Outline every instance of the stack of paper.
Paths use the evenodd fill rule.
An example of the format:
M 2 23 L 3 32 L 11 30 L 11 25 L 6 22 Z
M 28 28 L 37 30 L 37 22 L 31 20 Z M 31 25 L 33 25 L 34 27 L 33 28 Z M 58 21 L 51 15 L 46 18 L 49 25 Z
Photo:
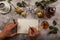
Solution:
M 29 32 L 28 31 L 30 27 L 34 27 L 38 29 L 38 20 L 36 19 L 18 19 L 18 26 L 17 33 L 21 33 L 25 34 Z

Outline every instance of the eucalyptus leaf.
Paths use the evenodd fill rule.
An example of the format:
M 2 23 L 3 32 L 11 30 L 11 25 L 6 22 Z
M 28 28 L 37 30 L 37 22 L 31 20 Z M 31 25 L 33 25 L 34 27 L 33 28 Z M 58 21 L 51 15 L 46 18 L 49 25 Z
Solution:
M 48 35 L 53 34 L 53 31 L 49 31 L 48 34 Z
M 17 5 L 17 6 L 22 7 L 22 3 L 18 2 Z
M 49 31 L 48 35 L 53 34 L 57 34 L 57 31 L 53 30 L 52 30 L 50 31 Z
M 53 2 L 51 3 L 58 1 L 56 0 L 50 0 L 50 2 Z
M 8 4 L 9 3 L 13 0 L 8 0 Z
M 35 2 L 35 4 L 37 7 L 41 7 L 43 10 L 46 5 L 46 2 L 45 1 L 41 1 L 39 2 Z
M 21 7 L 25 7 L 27 4 L 23 1 L 21 2 L 17 2 L 17 6 Z
M 55 25 L 56 27 L 57 23 L 54 19 L 53 24 L 54 27 Z
M 42 7 L 47 6 L 45 5 L 58 1 L 56 0 L 43 0 L 39 2 L 35 2 L 35 4 L 38 8 L 38 6 Z
M 23 7 L 25 7 L 27 5 L 23 0 L 22 3 Z
M 37 7 L 42 5 L 41 4 L 40 2 L 39 2 L 35 2 L 35 4 Z
M 57 34 L 58 30 L 58 28 L 53 26 L 50 26 L 49 28 L 50 30 L 48 34 Z
M 4 0 L 0 0 L 1 1 L 6 1 Z
M 58 31 L 58 28 L 56 27 L 53 28 L 55 29 L 53 30 Z
M 54 28 L 53 26 L 49 26 L 49 28 L 50 30 Z

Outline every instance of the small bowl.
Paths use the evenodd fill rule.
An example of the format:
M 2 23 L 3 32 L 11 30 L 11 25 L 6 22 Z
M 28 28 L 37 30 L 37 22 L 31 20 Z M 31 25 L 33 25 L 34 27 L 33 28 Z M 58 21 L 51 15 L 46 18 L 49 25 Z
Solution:
M 0 3 L 0 9 L 4 9 L 5 5 L 4 3 Z
M 11 10 L 11 5 L 6 1 L 1 1 L 0 4 L 0 13 L 5 15 L 6 14 L 10 12 Z

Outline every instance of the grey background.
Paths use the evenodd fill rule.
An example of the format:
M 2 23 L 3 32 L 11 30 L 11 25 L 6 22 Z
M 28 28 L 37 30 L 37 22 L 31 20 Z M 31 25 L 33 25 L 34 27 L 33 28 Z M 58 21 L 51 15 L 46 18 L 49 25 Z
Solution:
M 50 25 L 52 25 L 52 21 L 55 20 L 57 21 L 57 24 L 56 26 L 59 30 L 57 34 L 52 34 L 48 36 L 47 34 L 49 30 L 47 29 L 47 30 L 42 30 L 42 31 L 40 31 L 40 34 L 38 38 L 38 40 L 60 40 L 60 0 L 58 0 L 58 1 L 52 4 L 54 6 L 56 7 L 56 13 L 55 16 L 50 19 L 39 19 L 40 20 L 40 24 L 41 24 L 41 22 L 45 20 L 48 21 Z M 0 14 L 0 30 L 2 30 L 6 24 L 7 23 L 12 21 L 12 19 L 16 19 L 17 20 L 18 18 L 25 18 L 15 12 L 15 11 L 12 5 L 12 9 L 11 12 L 5 15 Z M 38 19 L 37 17 L 34 16 L 34 15 L 31 15 L 30 11 L 28 11 L 28 7 L 32 6 L 32 8 L 35 8 L 35 6 L 32 6 L 32 5 L 34 5 L 34 2 L 36 2 L 33 0 L 33 2 L 31 2 L 30 0 L 24 0 L 27 1 L 28 7 L 25 8 L 23 8 L 25 11 L 28 11 L 27 13 L 27 17 L 26 18 L 35 18 Z M 23 35 L 23 34 L 18 35 L 12 38 L 8 38 L 6 40 L 29 40 L 29 38 L 28 35 Z M 14 4 L 15 7 L 17 2 L 21 1 L 21 0 L 14 0 L 12 2 Z M 41 0 L 39 0 L 40 2 Z M 33 3 L 33 4 L 32 3 Z

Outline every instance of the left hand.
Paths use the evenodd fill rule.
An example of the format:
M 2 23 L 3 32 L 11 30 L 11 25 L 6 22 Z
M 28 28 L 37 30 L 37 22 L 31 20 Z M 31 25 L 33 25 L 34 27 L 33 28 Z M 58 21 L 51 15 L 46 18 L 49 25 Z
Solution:
M 17 26 L 17 23 L 12 22 L 7 24 L 6 25 L 0 34 L 0 38 L 4 39 L 4 38 L 8 37 L 12 37 L 18 33 L 15 33 L 11 31 Z

